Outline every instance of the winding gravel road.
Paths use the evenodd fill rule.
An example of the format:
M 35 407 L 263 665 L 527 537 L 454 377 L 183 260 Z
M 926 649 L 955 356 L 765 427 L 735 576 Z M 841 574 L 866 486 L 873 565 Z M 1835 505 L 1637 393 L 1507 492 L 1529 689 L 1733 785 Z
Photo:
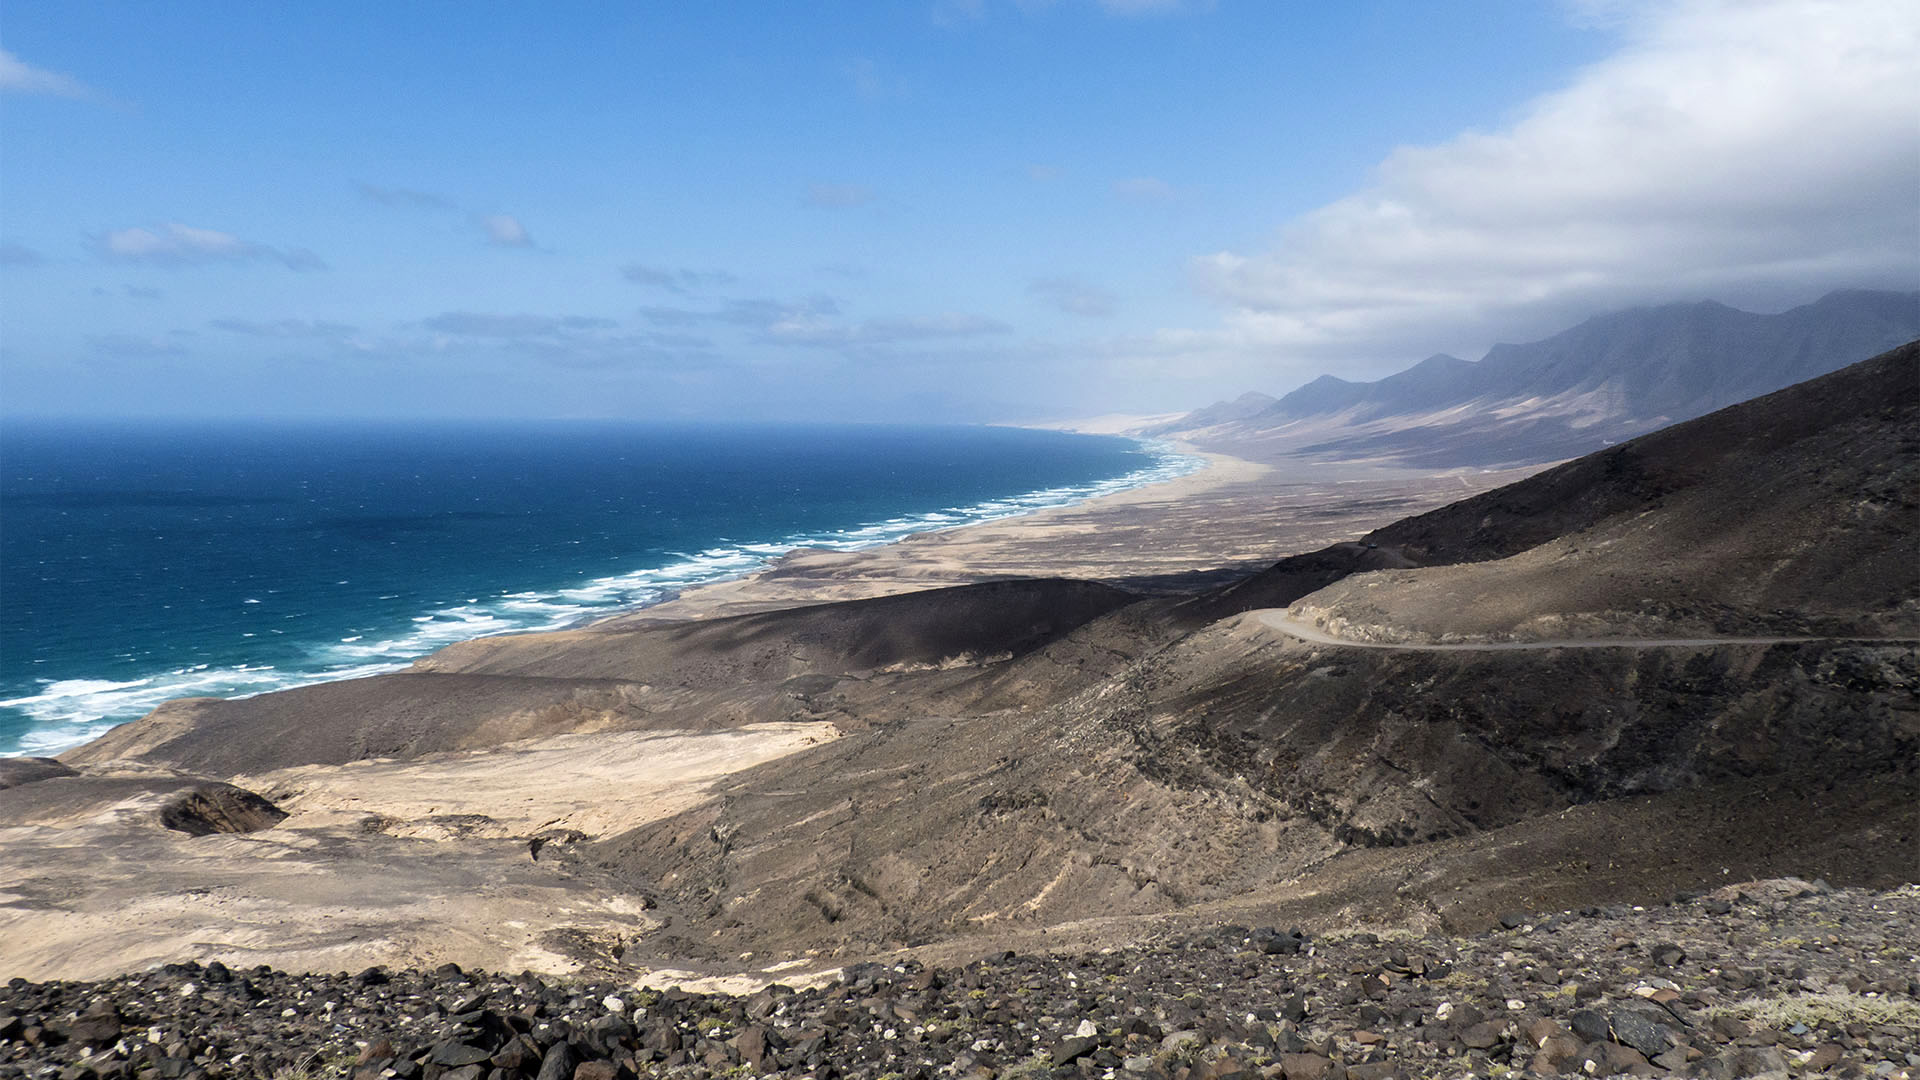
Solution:
M 1882 644 L 1920 644 L 1920 639 L 1902 638 L 1828 638 L 1801 636 L 1757 637 L 1615 638 L 1532 641 L 1451 643 L 1441 644 L 1366 642 L 1335 637 L 1310 625 L 1289 617 L 1286 610 L 1274 608 L 1256 611 L 1260 621 L 1268 627 L 1298 639 L 1319 644 L 1359 648 L 1439 652 L 1472 651 L 1515 651 L 1561 649 L 1692 647 L 1705 647 L 1725 645 L 1768 645 L 1835 640 L 1861 641 Z

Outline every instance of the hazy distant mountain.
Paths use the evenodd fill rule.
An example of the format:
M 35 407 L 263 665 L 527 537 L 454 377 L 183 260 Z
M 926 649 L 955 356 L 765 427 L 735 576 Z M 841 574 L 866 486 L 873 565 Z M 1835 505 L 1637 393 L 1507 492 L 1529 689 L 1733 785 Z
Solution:
M 1242 421 L 1261 414 L 1278 404 L 1279 400 L 1269 395 L 1255 391 L 1249 391 L 1230 401 L 1223 401 L 1185 415 L 1174 422 L 1181 429 L 1208 427 Z M 1166 430 L 1175 430 L 1170 424 Z
M 1811 304 L 1774 315 L 1751 314 L 1714 302 L 1666 305 L 1602 315 L 1540 342 L 1496 345 L 1477 363 L 1441 354 L 1377 382 L 1353 382 L 1326 375 L 1257 410 L 1249 408 L 1262 394 L 1210 406 L 1154 431 L 1215 440 L 1271 443 L 1274 452 L 1384 458 L 1425 465 L 1483 464 L 1546 460 L 1577 454 L 1814 378 L 1920 337 L 1920 293 L 1837 291 Z

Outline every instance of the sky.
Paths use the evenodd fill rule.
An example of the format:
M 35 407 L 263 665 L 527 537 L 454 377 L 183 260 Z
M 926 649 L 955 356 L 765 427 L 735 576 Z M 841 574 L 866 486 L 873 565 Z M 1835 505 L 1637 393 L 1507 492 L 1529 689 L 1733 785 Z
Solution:
M 1323 373 L 1375 379 L 1441 350 L 1474 359 L 1494 342 L 1531 340 L 1621 306 L 1708 299 L 1774 312 L 1842 287 L 1920 288 L 1920 7 L 1907 0 L 851 0 L 632 4 L 8 2 L 0 26 L 0 413 L 12 416 L 583 418 L 983 422 L 1185 410 L 1251 389 L 1280 394 Z

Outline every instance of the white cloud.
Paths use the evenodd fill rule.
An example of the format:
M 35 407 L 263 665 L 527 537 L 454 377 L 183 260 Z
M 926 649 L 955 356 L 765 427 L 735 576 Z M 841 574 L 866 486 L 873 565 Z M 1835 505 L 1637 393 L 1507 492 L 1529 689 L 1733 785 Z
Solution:
M 445 334 L 460 336 L 509 339 L 559 336 L 580 332 L 610 330 L 618 326 L 614 320 L 592 316 L 552 316 L 525 314 L 505 314 L 452 311 L 429 317 L 423 324 L 426 328 Z
M 305 249 L 284 249 L 242 239 L 230 233 L 176 223 L 170 223 L 154 229 L 134 227 L 111 231 L 94 238 L 91 244 L 98 255 L 112 260 L 177 265 L 227 261 L 271 261 L 299 271 L 324 269 L 324 265 L 314 253 Z
M 93 89 L 69 76 L 35 67 L 24 62 L 8 50 L 0 49 L 0 92 L 45 95 L 84 100 L 98 99 L 100 95 Z
M 1109 291 L 1074 278 L 1054 277 L 1033 280 L 1028 287 L 1029 294 L 1066 313 L 1092 317 L 1112 316 L 1116 305 L 1116 297 Z
M 1920 95 L 1913 91 L 1913 58 L 1920 53 L 1920 9 L 1905 0 L 1578 0 L 1581 18 L 1612 20 L 1625 40 L 1617 53 L 1578 72 L 1567 87 L 1529 102 L 1503 130 L 1466 132 L 1440 145 L 1397 149 L 1382 163 L 1371 186 L 1289 223 L 1270 250 L 1251 254 L 1223 251 L 1194 260 L 1196 283 L 1233 309 L 1221 331 L 1163 333 L 1156 346 L 1170 353 L 1198 349 L 1346 357 L 1484 345 L 1493 337 L 1548 330 L 1598 310 L 1645 301 L 1710 298 L 1761 305 L 1794 302 L 1845 284 L 1913 287 L 1920 273 Z
M 478 221 L 486 233 L 490 242 L 499 246 L 516 247 L 531 247 L 533 242 L 528 230 L 513 216 L 504 214 L 482 215 Z
M 809 312 L 792 312 L 765 327 L 767 340 L 787 344 L 833 347 L 883 345 L 914 341 L 968 337 L 1009 332 L 1010 328 L 1005 324 L 983 316 L 957 313 L 943 313 L 931 316 L 875 320 L 852 324 L 836 322 L 820 314 Z
M 217 329 L 246 336 L 291 339 L 345 339 L 357 332 L 352 325 L 323 321 L 289 318 L 265 321 L 226 318 L 212 321 L 210 325 Z
M 702 270 L 684 267 L 663 267 L 634 263 L 621 267 L 621 275 L 628 281 L 678 294 L 686 294 L 710 288 L 727 286 L 737 282 L 738 278 L 729 272 L 717 270 Z

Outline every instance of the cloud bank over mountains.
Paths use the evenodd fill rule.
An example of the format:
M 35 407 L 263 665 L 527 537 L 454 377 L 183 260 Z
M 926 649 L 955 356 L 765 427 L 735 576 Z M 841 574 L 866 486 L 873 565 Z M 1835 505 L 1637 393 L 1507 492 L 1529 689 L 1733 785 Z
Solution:
M 1843 284 L 1911 285 L 1920 275 L 1920 123 L 1912 81 L 1920 44 L 1920 9 L 1899 0 L 1679 0 L 1673 3 L 1584 3 L 1579 12 L 1619 24 L 1626 42 L 1616 54 L 1580 71 L 1569 85 L 1531 101 L 1504 127 L 1392 152 L 1368 186 L 1285 224 L 1269 247 L 1202 254 L 1190 266 L 1194 285 L 1230 309 L 1222 327 L 1208 331 L 1163 331 L 1152 350 L 1254 353 L 1310 359 L 1340 359 L 1482 344 L 1517 327 L 1545 330 L 1600 310 L 1638 302 L 1708 297 L 1769 307 Z

